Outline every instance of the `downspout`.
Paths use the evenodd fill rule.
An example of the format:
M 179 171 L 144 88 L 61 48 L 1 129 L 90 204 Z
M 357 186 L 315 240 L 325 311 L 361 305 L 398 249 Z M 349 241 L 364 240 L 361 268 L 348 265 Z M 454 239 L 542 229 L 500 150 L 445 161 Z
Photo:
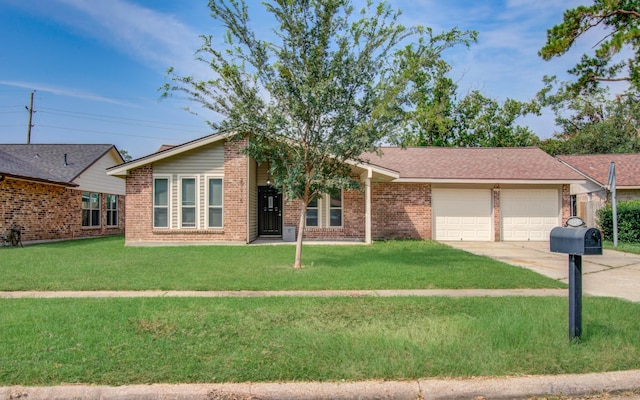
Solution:
M 246 172 L 247 176 L 246 182 L 247 182 L 245 189 L 246 195 L 246 211 L 245 215 L 246 225 L 246 244 L 250 244 L 250 235 L 251 237 L 250 227 L 251 213 L 250 215 L 251 201 L 251 190 L 250 190 L 252 182 L 251 181 L 251 160 L 249 156 L 246 156 L 247 164 L 246 162 L 247 168 Z
M 372 169 L 368 167 L 367 171 L 367 175 L 365 181 L 366 192 L 365 199 L 365 244 L 372 244 L 372 226 L 371 203 L 371 187 Z

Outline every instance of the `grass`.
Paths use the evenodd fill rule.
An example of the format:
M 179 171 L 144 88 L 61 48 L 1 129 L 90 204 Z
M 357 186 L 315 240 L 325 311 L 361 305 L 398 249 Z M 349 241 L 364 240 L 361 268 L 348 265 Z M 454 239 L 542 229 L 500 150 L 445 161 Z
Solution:
M 583 335 L 580 341 L 568 341 L 567 298 L 444 298 L 433 297 L 267 298 L 204 298 L 0 299 L 0 385 L 54 385 L 69 383 L 121 385 L 126 384 L 268 381 L 321 381 L 582 373 L 640 368 L 640 304 L 606 298 L 585 298 L 583 306 Z M 239 246 L 124 248 L 122 238 L 104 238 L 25 247 L 21 249 L 0 249 L 0 290 L 144 290 L 148 289 L 223 290 L 470 288 L 549 288 L 566 286 L 527 270 L 449 248 L 436 242 L 412 241 L 381 242 L 371 246 L 307 246 L 304 250 L 305 269 L 292 270 L 293 246 Z
M 435 242 L 423 241 L 393 241 L 376 243 L 371 246 L 305 246 L 303 252 L 304 269 L 295 271 L 291 266 L 294 256 L 294 246 L 195 246 L 173 247 L 125 247 L 123 237 L 112 237 L 53 243 L 17 248 L 0 248 L 0 291 L 40 290 L 291 290 L 422 289 L 443 288 L 448 289 L 471 288 L 564 288 L 564 284 L 542 276 L 523 268 L 515 267 L 491 259 L 466 253 Z
M 611 241 L 603 241 L 603 248 L 612 250 L 616 250 L 636 254 L 640 254 L 640 243 L 629 243 L 619 242 L 618 247 L 614 247 L 613 242 Z
M 640 368 L 640 304 L 606 298 L 585 298 L 583 309 L 583 335 L 580 341 L 571 343 L 568 338 L 566 298 L 383 298 L 357 297 L 353 298 L 233 298 L 219 299 L 191 298 L 83 299 L 2 299 L 0 306 L 0 385 L 52 385 L 64 383 L 120 384 L 270 381 L 320 381 L 516 375 L 596 372 Z

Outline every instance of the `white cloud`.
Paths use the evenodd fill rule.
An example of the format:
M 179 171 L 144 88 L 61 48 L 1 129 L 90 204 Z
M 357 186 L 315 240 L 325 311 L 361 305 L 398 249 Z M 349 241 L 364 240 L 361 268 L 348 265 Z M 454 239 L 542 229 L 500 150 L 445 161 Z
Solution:
M 199 34 L 172 15 L 159 12 L 122 0 L 97 1 L 89 0 L 56 0 L 58 6 L 49 9 L 57 21 L 109 45 L 160 72 L 164 72 L 170 66 L 174 66 L 184 74 L 201 73 L 206 66 L 194 60 L 194 53 L 202 44 Z
M 72 88 L 59 87 L 31 82 L 11 81 L 6 81 L 0 80 L 0 85 L 9 86 L 49 93 L 56 95 L 94 101 L 129 107 L 137 107 L 136 104 L 124 102 L 89 92 Z

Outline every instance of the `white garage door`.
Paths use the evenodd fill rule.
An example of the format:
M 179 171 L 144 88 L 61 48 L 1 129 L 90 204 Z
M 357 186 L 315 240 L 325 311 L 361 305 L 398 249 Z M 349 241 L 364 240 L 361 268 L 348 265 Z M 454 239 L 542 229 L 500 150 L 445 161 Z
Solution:
M 487 189 L 433 189 L 432 194 L 432 208 L 435 240 L 448 241 L 492 241 L 492 202 L 491 191 Z
M 559 191 L 555 189 L 501 189 L 500 204 L 502 223 L 503 241 L 544 241 L 549 240 L 550 230 L 559 225 L 560 206 L 559 201 Z

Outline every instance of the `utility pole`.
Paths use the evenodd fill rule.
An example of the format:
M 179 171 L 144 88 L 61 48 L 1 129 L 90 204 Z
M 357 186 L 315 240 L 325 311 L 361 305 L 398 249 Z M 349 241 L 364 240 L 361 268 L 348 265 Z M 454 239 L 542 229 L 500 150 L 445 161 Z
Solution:
M 29 113 L 28 123 L 27 132 L 27 144 L 30 144 L 31 138 L 32 119 L 33 113 L 34 113 L 33 106 L 33 102 L 35 90 L 31 92 L 30 97 L 30 106 L 25 106 L 25 107 Z

